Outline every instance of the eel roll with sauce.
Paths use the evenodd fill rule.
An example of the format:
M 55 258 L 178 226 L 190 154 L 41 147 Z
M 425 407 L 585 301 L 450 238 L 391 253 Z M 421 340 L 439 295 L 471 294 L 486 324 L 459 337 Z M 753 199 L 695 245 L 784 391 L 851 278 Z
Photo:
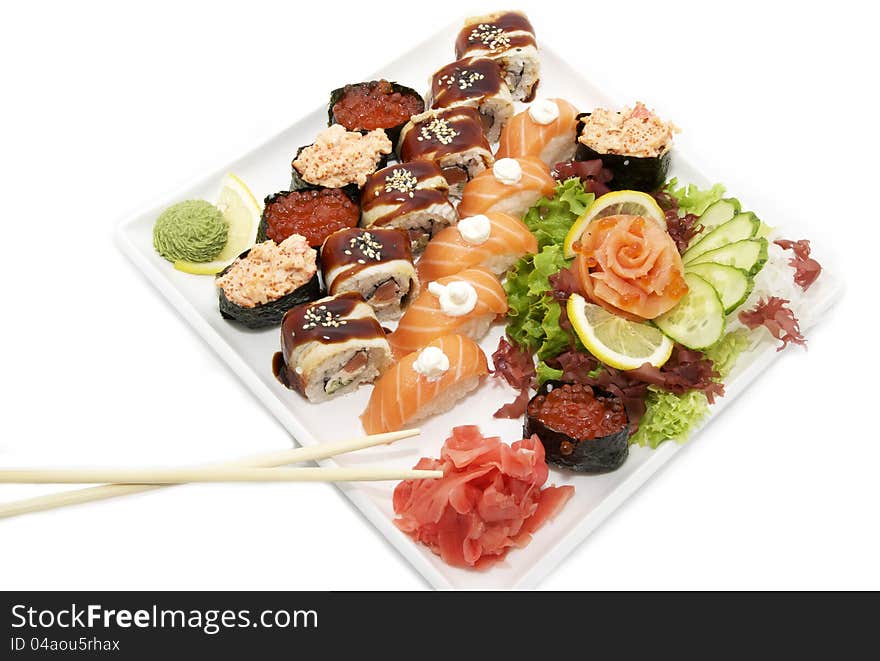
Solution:
M 432 108 L 448 108 L 462 106 L 474 107 L 478 110 L 489 142 L 494 143 L 498 141 L 503 128 L 514 114 L 514 104 L 509 88 L 502 75 L 502 70 L 496 61 L 482 56 L 455 61 L 438 70 L 433 76 L 431 81 L 430 102 Z
M 329 294 L 333 295 L 348 292 L 358 292 L 373 309 L 378 319 L 387 320 L 400 318 L 409 301 L 419 293 L 419 282 L 414 265 L 409 236 L 406 232 L 396 229 L 370 229 L 353 228 L 340 230 L 330 235 L 323 244 L 320 255 L 323 279 Z
M 459 199 L 466 182 L 494 164 L 494 160 L 479 113 L 475 108 L 463 106 L 441 109 L 433 109 L 412 117 L 402 130 L 398 147 L 401 162 L 428 161 L 433 162 L 440 168 L 450 187 L 450 195 Z
M 420 253 L 432 237 L 443 229 L 457 222 L 457 212 L 449 198 L 449 185 L 439 166 L 431 161 L 412 161 L 386 167 L 368 178 L 361 195 L 361 225 L 367 229 L 394 228 L 406 231 L 409 235 L 413 252 Z
M 613 471 L 621 466 L 628 456 L 629 438 L 628 418 L 622 400 L 604 389 L 584 385 L 550 381 L 544 383 L 528 404 L 523 432 L 526 437 L 537 434 L 544 446 L 548 463 L 577 472 L 598 473 Z
M 382 128 L 394 144 L 399 136 L 400 131 L 410 117 L 424 111 L 426 105 L 420 94 L 413 89 L 396 83 L 382 79 L 372 81 L 349 84 L 332 91 L 328 108 L 329 125 L 340 124 L 350 131 L 369 131 Z
M 524 13 L 516 11 L 504 11 L 487 15 L 468 18 L 458 35 L 455 44 L 456 59 L 468 57 L 484 57 L 493 59 L 500 65 L 505 80 L 514 100 L 528 102 L 534 99 L 540 77 L 540 63 L 534 29 Z
M 360 218 L 360 209 L 358 197 L 346 189 L 311 186 L 305 189 L 294 191 L 284 191 L 268 196 L 265 200 L 257 237 L 258 242 L 269 238 L 279 243 L 293 234 L 299 234 L 305 237 L 309 245 L 316 248 L 320 247 L 326 238 L 335 231 L 356 226 Z
M 273 371 L 280 382 L 313 402 L 319 402 L 356 390 L 361 384 L 373 382 L 392 362 L 391 352 L 384 330 L 378 321 L 373 310 L 358 293 L 352 292 L 324 298 L 291 309 L 284 316 L 281 328 L 281 352 L 276 354 L 273 360 Z
M 576 161 L 601 160 L 604 167 L 611 171 L 613 177 L 608 185 L 612 190 L 633 190 L 652 192 L 662 186 L 668 173 L 674 133 L 679 129 L 672 123 L 663 121 L 641 103 L 637 103 L 633 109 L 625 108 L 619 112 L 598 108 L 591 113 L 578 114 Z
M 320 294 L 320 285 L 317 273 L 317 254 L 302 235 L 294 234 L 279 243 L 270 239 L 256 244 L 218 274 L 215 281 L 218 293 L 220 314 L 225 318 L 237 321 L 249 328 L 255 329 L 279 324 L 287 310 L 295 306 L 316 299 Z

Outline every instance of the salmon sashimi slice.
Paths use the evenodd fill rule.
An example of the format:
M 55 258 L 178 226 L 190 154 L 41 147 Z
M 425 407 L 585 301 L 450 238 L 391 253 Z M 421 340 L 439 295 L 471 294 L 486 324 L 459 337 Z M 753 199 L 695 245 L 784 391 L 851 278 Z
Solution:
M 474 244 L 467 241 L 457 226 L 448 227 L 439 232 L 428 244 L 418 263 L 418 274 L 421 282 L 427 282 L 451 275 L 473 266 L 484 266 L 500 277 L 519 257 L 536 252 L 538 247 L 536 238 L 522 221 L 509 215 L 500 213 L 487 213 L 490 229 L 489 238 L 482 243 Z
M 478 340 L 483 336 L 496 316 L 506 314 L 508 308 L 506 294 L 497 277 L 488 269 L 481 267 L 472 267 L 450 276 L 440 278 L 434 281 L 445 287 L 454 282 L 466 282 L 472 286 L 477 296 L 476 304 L 469 313 L 459 316 L 448 315 L 442 310 L 440 298 L 431 291 L 428 282 L 400 319 L 397 329 L 389 335 L 388 339 L 395 357 L 400 357 L 424 347 L 435 338 L 454 333 L 461 333 Z
M 550 99 L 549 101 L 556 104 L 559 114 L 557 118 L 548 124 L 542 124 L 534 120 L 528 108 L 512 118 L 501 133 L 496 159 L 532 157 L 540 159 L 550 167 L 561 161 L 569 160 L 574 156 L 577 145 L 577 118 L 578 110 L 570 103 L 562 99 Z
M 440 349 L 449 361 L 449 368 L 437 378 L 430 379 L 416 370 L 414 365 L 421 352 L 414 352 L 405 356 L 381 376 L 376 382 L 367 406 L 361 418 L 365 432 L 371 434 L 395 431 L 403 428 L 406 424 L 447 408 L 477 386 L 481 378 L 488 374 L 488 363 L 485 353 L 473 340 L 462 335 L 453 334 L 434 339 L 426 345 Z
M 652 319 L 673 308 L 688 290 L 683 275 L 684 269 L 681 257 L 671 237 L 656 221 L 638 216 L 618 215 L 599 219 L 593 222 L 582 235 L 578 246 L 577 270 L 584 289 L 590 299 L 614 313 L 623 312 L 626 317 L 633 315 L 639 319 Z
M 497 178 L 495 173 L 499 166 L 499 160 L 493 169 L 484 170 L 465 185 L 462 199 L 458 207 L 459 217 L 463 217 L 494 212 L 506 213 L 521 218 L 529 208 L 541 198 L 553 196 L 555 188 L 555 182 L 547 165 L 542 160 L 532 157 L 513 158 L 520 166 L 522 174 L 517 183 L 504 183 Z

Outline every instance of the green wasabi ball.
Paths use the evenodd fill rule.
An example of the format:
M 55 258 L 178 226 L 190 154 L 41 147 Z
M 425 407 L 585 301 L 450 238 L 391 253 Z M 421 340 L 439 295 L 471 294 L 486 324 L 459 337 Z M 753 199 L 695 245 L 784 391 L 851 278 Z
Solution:
M 175 204 L 163 211 L 154 224 L 153 233 L 153 244 L 156 251 L 168 261 L 173 262 L 181 260 L 193 262 L 207 262 L 212 260 L 221 252 L 227 241 L 228 231 L 228 224 L 219 209 L 205 200 L 189 200 Z

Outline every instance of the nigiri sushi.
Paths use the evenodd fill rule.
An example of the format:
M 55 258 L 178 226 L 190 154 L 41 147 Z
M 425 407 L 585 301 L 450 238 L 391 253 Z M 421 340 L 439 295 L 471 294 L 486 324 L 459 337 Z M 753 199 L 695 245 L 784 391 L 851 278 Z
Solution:
M 496 317 L 506 313 L 508 308 L 506 294 L 497 278 L 487 268 L 473 267 L 429 283 L 412 303 L 402 317 L 396 330 L 388 336 L 395 357 L 403 356 L 425 346 L 435 338 L 452 333 L 460 333 L 477 340 L 483 337 Z
M 484 376 L 488 374 L 488 361 L 482 349 L 470 338 L 457 334 L 451 334 L 436 338 L 420 350 L 405 356 L 396 364 L 385 372 L 376 383 L 367 406 L 361 418 L 365 433 L 372 434 L 394 431 L 433 415 L 449 410 L 455 403 L 477 387 Z
M 457 226 L 449 227 L 438 233 L 429 243 L 418 264 L 419 279 L 423 282 L 429 282 L 445 276 L 452 275 L 473 266 L 484 266 L 500 277 L 523 255 L 536 252 L 538 247 L 536 237 L 521 220 L 506 214 L 495 212 L 462 218 Z
M 459 217 L 463 217 L 492 212 L 500 212 L 520 217 L 539 199 L 552 196 L 555 189 L 555 183 L 546 164 L 534 157 L 498 159 L 494 164 L 492 170 L 483 171 L 465 185 L 461 202 L 458 208 Z
M 577 109 L 570 103 L 562 99 L 543 99 L 533 102 L 529 108 L 514 116 L 502 131 L 496 158 L 517 158 L 529 156 L 538 158 L 551 168 L 557 163 L 569 160 L 574 157 L 577 146 Z

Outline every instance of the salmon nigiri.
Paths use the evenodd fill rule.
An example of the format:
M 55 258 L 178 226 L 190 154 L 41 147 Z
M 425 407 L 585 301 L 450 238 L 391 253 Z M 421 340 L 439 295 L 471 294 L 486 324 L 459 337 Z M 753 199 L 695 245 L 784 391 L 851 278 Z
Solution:
M 395 357 L 400 357 L 423 347 L 436 338 L 453 333 L 460 333 L 477 340 L 483 337 L 496 317 L 507 312 L 507 300 L 505 292 L 497 278 L 486 268 L 474 267 L 429 283 L 407 309 L 394 332 L 389 335 L 388 339 Z
M 550 167 L 560 162 L 573 159 L 577 144 L 577 109 L 570 103 L 562 99 L 544 99 L 535 102 L 528 108 L 512 118 L 502 132 L 496 158 L 519 158 L 529 156 L 538 158 Z
M 492 212 L 500 212 L 520 217 L 539 199 L 552 196 L 555 189 L 555 182 L 547 165 L 542 161 L 534 157 L 506 158 L 496 160 L 492 169 L 483 171 L 466 184 L 458 210 L 459 216 L 463 217 Z
M 371 434 L 395 431 L 430 416 L 444 412 L 479 385 L 481 378 L 488 374 L 488 363 L 485 353 L 473 340 L 462 335 L 453 334 L 436 338 L 421 350 L 408 354 L 384 373 L 376 383 L 367 406 L 361 418 L 365 433 Z
M 432 238 L 418 264 L 419 281 L 426 282 L 457 273 L 472 266 L 483 266 L 499 276 L 506 272 L 518 259 L 526 254 L 535 253 L 538 247 L 536 237 L 521 220 L 500 212 L 462 218 L 457 225 L 445 228 Z

